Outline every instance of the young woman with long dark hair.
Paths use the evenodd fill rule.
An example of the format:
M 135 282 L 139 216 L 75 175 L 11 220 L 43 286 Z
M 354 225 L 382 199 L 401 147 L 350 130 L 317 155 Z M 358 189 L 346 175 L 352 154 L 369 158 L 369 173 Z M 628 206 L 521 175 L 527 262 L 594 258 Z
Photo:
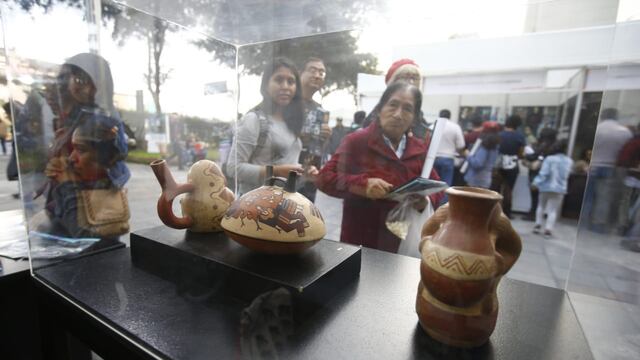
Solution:
M 302 127 L 303 115 L 300 76 L 294 64 L 286 58 L 276 58 L 271 63 L 267 64 L 263 73 L 261 85 L 262 102 L 245 114 L 240 121 L 230 152 L 227 165 L 227 172 L 237 171 L 236 175 L 238 180 L 239 193 L 244 193 L 260 186 L 266 174 L 266 165 L 274 165 L 274 175 L 286 177 L 291 169 L 301 174 L 305 171 L 298 162 L 302 146 L 299 136 Z M 317 175 L 317 169 L 311 169 L 310 175 Z

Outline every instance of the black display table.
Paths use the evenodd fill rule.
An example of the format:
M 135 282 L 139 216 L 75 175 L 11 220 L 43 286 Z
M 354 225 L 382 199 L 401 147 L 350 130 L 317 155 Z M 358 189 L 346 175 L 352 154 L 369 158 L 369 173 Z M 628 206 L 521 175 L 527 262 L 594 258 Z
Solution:
M 593 359 L 590 351 L 565 291 L 503 278 L 499 290 L 500 312 L 496 329 L 487 345 L 471 351 L 462 351 L 442 346 L 431 340 L 419 327 L 414 305 L 419 275 L 419 260 L 363 248 L 361 276 L 340 291 L 321 308 L 309 316 L 295 320 L 297 324 L 288 342 L 278 347 L 280 358 L 309 359 L 428 359 L 447 358 L 514 359 Z M 242 313 L 249 303 L 226 296 L 223 289 L 212 289 L 207 292 L 192 292 L 132 265 L 129 249 L 120 249 L 53 266 L 36 272 L 41 306 L 49 315 L 46 328 L 52 333 L 70 331 L 105 358 L 151 358 L 184 359 L 241 358 L 247 354 L 241 344 L 246 343 L 240 330 Z M 71 300 L 80 307 L 70 306 Z M 51 344 L 50 349 L 61 345 Z
M 293 255 L 268 255 L 253 251 L 228 238 L 223 232 L 213 233 L 197 233 L 160 226 L 131 233 L 130 238 L 131 257 L 134 265 L 162 278 L 169 280 L 183 287 L 210 289 L 215 287 L 226 296 L 250 302 L 263 293 L 280 288 L 286 289 L 292 296 L 292 301 L 298 313 L 307 313 L 335 296 L 336 292 L 344 288 L 358 277 L 361 269 L 361 251 L 360 247 L 324 239 L 302 253 Z
M 7 359 L 23 359 L 36 360 L 41 359 L 39 334 L 38 315 L 32 287 L 29 260 L 14 260 L 0 256 L 0 358 Z M 8 211 L 0 211 L 0 245 L 19 240 L 27 241 L 21 209 Z
M 28 260 L 13 260 L 0 257 L 0 264 L 2 268 L 0 272 L 0 358 L 7 359 L 31 359 L 36 360 L 41 359 L 37 310 L 31 283 L 31 277 Z

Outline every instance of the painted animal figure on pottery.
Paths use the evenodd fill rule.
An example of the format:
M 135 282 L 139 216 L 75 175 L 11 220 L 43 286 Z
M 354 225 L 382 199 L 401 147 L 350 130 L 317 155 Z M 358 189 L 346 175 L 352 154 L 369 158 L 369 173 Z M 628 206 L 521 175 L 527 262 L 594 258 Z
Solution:
M 221 223 L 229 237 L 250 248 L 257 251 L 274 254 L 288 254 L 300 252 L 312 246 L 326 234 L 324 221 L 317 207 L 306 198 L 295 191 L 296 173 L 292 172 L 287 179 L 268 176 L 264 186 L 246 193 L 231 205 Z M 245 220 L 253 221 L 255 226 L 246 226 Z

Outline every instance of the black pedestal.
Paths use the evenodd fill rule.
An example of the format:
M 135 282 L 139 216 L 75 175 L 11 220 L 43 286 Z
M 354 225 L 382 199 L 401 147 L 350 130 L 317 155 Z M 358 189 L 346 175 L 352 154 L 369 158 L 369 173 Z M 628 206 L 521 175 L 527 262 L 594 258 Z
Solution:
M 250 301 L 261 294 L 282 287 L 290 291 L 299 306 L 309 309 L 309 305 L 322 305 L 347 284 L 359 276 L 361 264 L 361 248 L 329 240 L 321 240 L 314 246 L 301 254 L 281 256 L 261 254 L 246 248 L 229 239 L 224 233 L 196 233 L 160 226 L 136 232 L 131 234 L 131 254 L 134 265 L 186 288 L 200 287 L 205 291 L 221 289 L 227 294 L 245 301 Z
M 362 270 L 358 279 L 347 286 L 310 317 L 298 317 L 300 322 L 279 359 L 472 359 L 491 360 L 594 359 L 565 291 L 503 278 L 498 289 L 500 308 L 496 328 L 487 345 L 471 350 L 460 350 L 440 345 L 431 340 L 419 326 L 415 308 L 417 285 L 420 280 L 420 260 L 362 248 Z M 250 358 L 239 346 L 244 336 L 239 330 L 249 304 L 228 298 L 223 291 L 207 298 L 198 298 L 177 292 L 175 284 L 132 265 L 129 249 L 121 249 L 37 270 L 36 275 L 37 290 L 45 307 L 42 312 L 51 316 L 49 332 L 44 339 L 68 331 L 87 344 L 105 359 L 227 359 Z M 69 358 L 50 356 L 46 358 Z

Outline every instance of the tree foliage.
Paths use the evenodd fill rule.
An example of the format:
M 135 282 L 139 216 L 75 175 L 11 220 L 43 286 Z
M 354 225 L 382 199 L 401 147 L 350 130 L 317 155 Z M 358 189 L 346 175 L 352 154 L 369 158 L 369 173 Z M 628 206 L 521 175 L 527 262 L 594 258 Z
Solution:
M 336 89 L 348 89 L 354 91 L 358 73 L 375 73 L 377 66 L 377 58 L 370 54 L 362 54 L 357 52 L 357 32 L 339 32 L 335 33 L 324 34 L 241 47 L 239 53 L 239 61 L 242 71 L 251 74 L 261 74 L 265 63 L 275 57 L 282 56 L 289 58 L 302 70 L 305 60 L 311 57 L 323 58 L 327 71 L 325 82 L 325 87 L 322 92 L 323 96 Z
M 305 60 L 310 57 L 317 57 L 323 59 L 327 68 L 327 76 L 323 96 L 336 89 L 348 89 L 354 94 L 358 73 L 377 73 L 377 59 L 373 54 L 359 53 L 357 45 L 359 33 L 355 31 L 334 31 L 345 28 L 346 24 L 361 24 L 365 22 L 366 14 L 373 6 L 371 1 L 337 0 L 330 2 L 320 2 L 313 0 L 301 0 L 294 2 L 278 2 L 272 7 L 257 6 L 251 7 L 241 7 L 230 5 L 220 7 L 217 11 L 216 21 L 210 24 L 210 33 L 224 35 L 234 40 L 239 40 L 241 45 L 238 50 L 239 70 L 246 74 L 261 74 L 266 63 L 278 56 L 287 57 L 302 67 Z M 196 43 L 214 54 L 214 58 L 224 63 L 234 63 L 236 52 L 227 51 L 229 44 L 212 39 Z M 266 38 L 264 32 L 290 38 L 276 41 Z M 242 46 L 242 41 L 254 40 L 259 42 Z M 295 34 L 314 34 L 309 36 L 299 37 Z M 300 15 L 307 22 L 300 22 Z M 294 22 L 290 17 L 294 13 Z
M 151 94 L 155 106 L 156 114 L 162 114 L 162 107 L 160 99 L 161 87 L 168 78 L 172 69 L 166 69 L 162 70 L 161 63 L 161 58 L 165 45 L 166 33 L 170 29 L 171 25 L 167 22 L 159 18 L 151 16 L 130 8 L 123 8 L 114 18 L 114 28 L 112 36 L 121 45 L 130 37 L 136 37 L 144 39 L 147 43 L 148 52 L 147 50 L 148 62 L 147 71 L 144 75 L 148 89 Z
M 322 92 L 323 96 L 337 89 L 347 89 L 355 93 L 358 73 L 376 73 L 377 59 L 373 54 L 357 53 L 358 32 L 353 31 L 343 31 L 334 33 L 322 34 L 310 36 L 242 46 L 238 50 L 239 69 L 242 73 L 258 75 L 262 74 L 265 64 L 276 57 L 286 57 L 293 61 L 301 70 L 305 60 L 311 57 L 322 58 L 327 69 L 327 76 L 325 80 L 325 87 Z M 212 52 L 215 58 L 224 63 L 233 63 L 235 59 L 235 51 L 229 51 L 229 45 L 215 40 L 200 41 L 198 45 Z
M 86 0 L 0 0 L 4 3 L 11 7 L 16 6 L 25 11 L 29 11 L 35 8 L 42 8 L 45 12 L 59 5 L 63 5 L 72 8 L 84 10 L 85 6 Z M 120 12 L 120 9 L 109 1 L 101 1 L 102 9 L 102 13 L 103 19 L 108 19 L 113 17 Z
M 257 3 L 250 1 L 202 0 L 135 0 L 128 2 L 142 11 L 120 5 L 108 0 L 102 0 L 103 22 L 114 20 L 113 39 L 123 44 L 130 36 L 147 40 L 149 61 L 145 79 L 154 101 L 157 113 L 161 113 L 160 94 L 162 85 L 170 75 L 170 70 L 162 69 L 161 62 L 167 32 L 179 30 L 179 24 L 187 28 L 195 27 L 211 36 L 209 40 L 196 41 L 195 45 L 210 51 L 215 60 L 232 68 L 238 55 L 239 70 L 246 74 L 261 74 L 265 64 L 276 56 L 288 57 L 301 67 L 308 57 L 318 57 L 323 59 L 327 68 L 327 76 L 323 95 L 337 89 L 348 89 L 354 92 L 358 73 L 376 73 L 377 58 L 371 54 L 358 53 L 358 33 L 354 31 L 333 31 L 344 28 L 346 23 L 361 24 L 375 1 L 365 0 L 335 0 L 331 2 L 314 0 L 280 1 Z M 40 7 L 48 10 L 57 4 L 84 9 L 86 0 L 0 0 L 6 3 L 12 3 L 27 11 L 34 7 Z M 277 29 L 272 33 L 294 38 L 269 42 L 270 38 L 263 29 Z M 266 42 L 248 45 L 242 45 L 248 38 Z M 294 37 L 302 33 L 315 35 L 303 37 Z M 240 44 L 239 48 L 231 43 Z M 225 39 L 220 41 L 213 38 Z

